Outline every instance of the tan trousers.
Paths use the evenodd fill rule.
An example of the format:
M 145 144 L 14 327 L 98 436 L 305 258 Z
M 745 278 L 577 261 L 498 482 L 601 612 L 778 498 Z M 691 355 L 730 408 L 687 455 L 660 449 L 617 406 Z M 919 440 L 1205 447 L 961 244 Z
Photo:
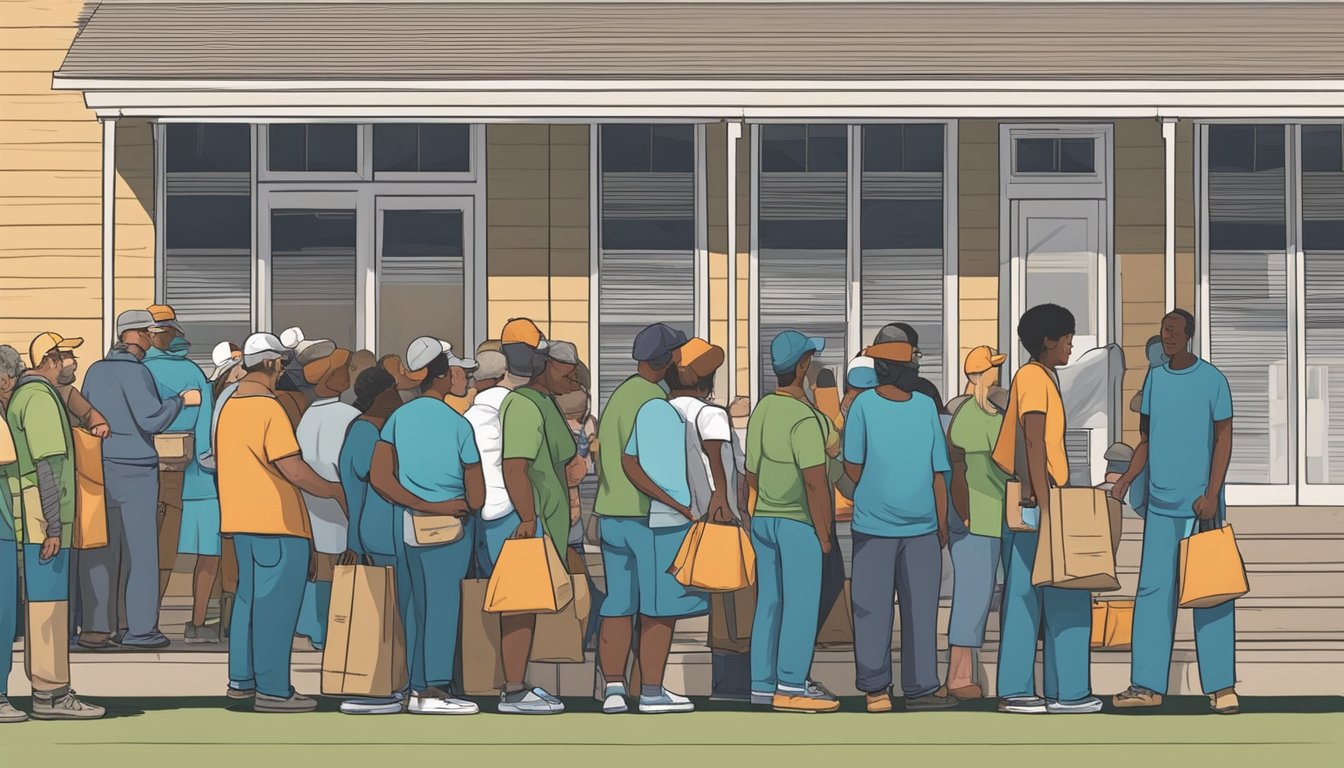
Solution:
M 70 681 L 69 654 L 69 609 L 67 600 L 47 602 L 28 602 L 25 635 L 25 669 L 34 691 L 49 692 L 68 688 Z
M 184 471 L 169 471 L 161 469 L 158 474 L 159 486 L 157 512 L 158 559 L 160 574 L 160 600 L 166 589 L 168 578 L 176 564 L 183 509 L 183 499 Z

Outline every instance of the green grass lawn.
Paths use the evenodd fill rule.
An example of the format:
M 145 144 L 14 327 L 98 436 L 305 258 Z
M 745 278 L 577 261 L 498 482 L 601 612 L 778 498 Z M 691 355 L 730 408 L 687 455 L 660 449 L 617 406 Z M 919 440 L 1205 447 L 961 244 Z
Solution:
M 787 715 L 701 702 L 703 712 L 664 716 L 603 716 L 591 701 L 569 701 L 571 713 L 553 717 L 508 717 L 485 713 L 474 717 L 344 716 L 327 700 L 317 714 L 261 716 L 225 699 L 102 699 L 110 714 L 103 721 L 82 723 L 29 722 L 0 728 L 0 765 L 199 766 L 304 766 L 357 765 L 390 768 L 423 759 L 452 765 L 677 767 L 806 765 L 838 768 L 865 764 L 970 765 L 993 767 L 1063 765 L 1079 767 L 1248 766 L 1283 768 L 1329 764 L 1339 759 L 1344 731 L 1344 698 L 1244 699 L 1242 716 L 1207 716 L 1205 698 L 1173 699 L 1160 713 L 1083 716 L 1014 716 L 994 714 L 990 701 L 954 712 L 916 713 L 864 714 L 859 700 L 846 700 L 844 712 L 831 715 Z M 27 699 L 15 700 L 25 710 Z

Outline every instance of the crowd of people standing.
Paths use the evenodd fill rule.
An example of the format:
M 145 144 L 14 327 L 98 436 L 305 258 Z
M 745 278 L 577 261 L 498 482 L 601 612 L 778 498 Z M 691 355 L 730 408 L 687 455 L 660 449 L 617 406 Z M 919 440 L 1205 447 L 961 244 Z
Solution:
M 353 714 L 474 714 L 480 704 L 462 695 L 458 671 L 463 579 L 488 578 L 509 539 L 544 537 L 582 570 L 581 482 L 596 475 L 594 513 L 604 575 L 594 626 L 603 712 L 685 713 L 694 702 L 662 684 L 677 621 L 709 612 L 708 596 L 679 583 L 668 570 L 694 520 L 746 527 L 756 556 L 756 598 L 750 645 L 750 702 L 785 712 L 834 712 L 840 701 L 810 676 L 828 569 L 838 564 L 836 500 L 852 506 L 851 605 L 857 686 L 870 713 L 893 710 L 892 634 L 899 608 L 900 686 L 906 710 L 948 709 L 985 695 L 975 664 L 1002 571 L 997 691 L 1000 712 L 1085 713 L 1102 711 L 1089 678 L 1090 592 L 1032 585 L 1039 519 L 1048 514 L 1052 487 L 1069 485 L 1064 410 L 1056 370 L 1070 361 L 1075 319 L 1062 306 L 1040 305 L 1023 314 L 1016 333 L 1029 358 L 1005 390 L 997 385 L 1007 356 L 979 346 L 965 357 L 966 391 L 947 402 L 921 373 L 918 333 L 905 323 L 888 324 L 844 369 L 843 398 L 824 398 L 815 383 L 825 341 L 790 329 L 770 341 L 769 358 L 776 388 L 754 405 L 743 431 L 713 394 L 725 351 L 659 322 L 642 329 L 630 350 L 637 367 L 592 418 L 588 374 L 573 343 L 549 338 L 530 319 L 513 319 L 466 359 L 440 338 L 420 336 L 399 356 L 347 350 L 293 328 L 216 346 L 209 376 L 188 357 L 190 343 L 171 306 L 125 311 L 116 319 L 117 344 L 74 386 L 79 340 L 45 332 L 32 341 L 26 357 L 0 346 L 0 641 L 15 636 L 20 592 L 25 606 L 25 667 L 34 687 L 33 717 L 90 720 L 104 713 L 70 689 L 69 649 L 158 649 L 170 644 L 158 625 L 161 602 L 178 553 L 196 556 L 185 643 L 229 643 L 227 695 L 262 712 L 310 712 L 317 703 L 291 686 L 291 650 L 296 634 L 323 648 L 334 566 L 362 562 L 394 569 L 410 686 L 388 697 L 344 699 L 341 710 Z M 1134 684 L 1112 701 L 1115 707 L 1157 706 L 1165 693 L 1175 614 L 1175 548 L 1201 521 L 1217 519 L 1230 452 L 1231 397 L 1221 373 L 1189 352 L 1194 318 L 1178 309 L 1163 319 L 1160 341 L 1166 361 L 1152 370 L 1141 394 L 1143 441 L 1111 492 L 1120 500 L 1142 489 L 1148 514 L 1135 623 Z M 555 714 L 566 708 L 555 694 L 526 681 L 537 615 L 502 614 L 499 644 L 504 680 L 495 709 L 503 714 Z M 1214 711 L 1235 712 L 1232 603 L 1195 613 L 1202 677 Z M 103 546 L 79 547 L 74 500 L 90 443 L 102 479 L 107 528 Z M 946 679 L 938 672 L 938 609 L 945 548 L 955 570 Z M 11 656 L 0 654 L 0 723 L 27 718 L 4 697 Z M 1044 645 L 1044 686 L 1035 685 L 1037 642 Z M 222 592 L 220 621 L 207 621 L 215 590 Z M 631 653 L 639 671 L 638 690 L 627 689 Z

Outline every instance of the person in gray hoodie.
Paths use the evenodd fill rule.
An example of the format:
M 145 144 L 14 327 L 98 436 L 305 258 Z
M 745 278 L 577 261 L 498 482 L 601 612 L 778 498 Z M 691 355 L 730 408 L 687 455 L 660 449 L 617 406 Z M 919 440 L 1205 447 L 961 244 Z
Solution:
M 147 310 L 128 310 L 119 315 L 115 323 L 119 341 L 102 360 L 91 365 L 84 380 L 83 394 L 108 421 L 112 433 L 103 443 L 103 464 L 108 525 L 108 546 L 81 553 L 79 574 L 83 605 L 79 646 L 99 650 L 113 645 L 149 649 L 166 647 L 170 642 L 158 628 L 159 570 L 157 536 L 158 457 L 153 436 L 166 430 L 184 407 L 200 406 L 201 392 L 194 388 L 162 400 L 150 370 L 141 362 L 152 345 L 150 333 L 163 331 Z M 128 628 L 121 637 L 114 639 L 119 604 L 123 605 Z M 125 592 L 117 595 L 124 580 Z

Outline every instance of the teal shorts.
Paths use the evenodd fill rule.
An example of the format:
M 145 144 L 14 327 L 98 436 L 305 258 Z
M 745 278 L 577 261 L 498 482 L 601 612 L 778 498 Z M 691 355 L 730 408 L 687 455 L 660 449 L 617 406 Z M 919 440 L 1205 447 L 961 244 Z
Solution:
M 509 539 L 520 523 L 520 518 L 516 511 L 511 511 L 505 517 L 488 521 L 478 519 L 476 545 L 477 578 L 489 578 L 498 559 L 505 541 Z
M 624 617 L 638 614 L 655 618 L 677 618 L 704 615 L 709 611 L 707 594 L 686 589 L 668 571 L 690 527 L 689 522 L 681 526 L 665 528 L 650 528 L 647 518 L 602 517 L 599 523 L 603 564 L 607 593 L 599 613 L 604 617 Z
M 216 557 L 221 556 L 220 507 L 217 499 L 190 500 L 184 500 L 178 547 L 178 553 Z
M 42 560 L 40 556 L 41 544 L 24 544 L 23 549 L 23 561 L 26 599 L 31 602 L 50 602 L 65 601 L 69 599 L 70 574 L 69 569 L 70 549 L 64 546 L 52 560 Z

